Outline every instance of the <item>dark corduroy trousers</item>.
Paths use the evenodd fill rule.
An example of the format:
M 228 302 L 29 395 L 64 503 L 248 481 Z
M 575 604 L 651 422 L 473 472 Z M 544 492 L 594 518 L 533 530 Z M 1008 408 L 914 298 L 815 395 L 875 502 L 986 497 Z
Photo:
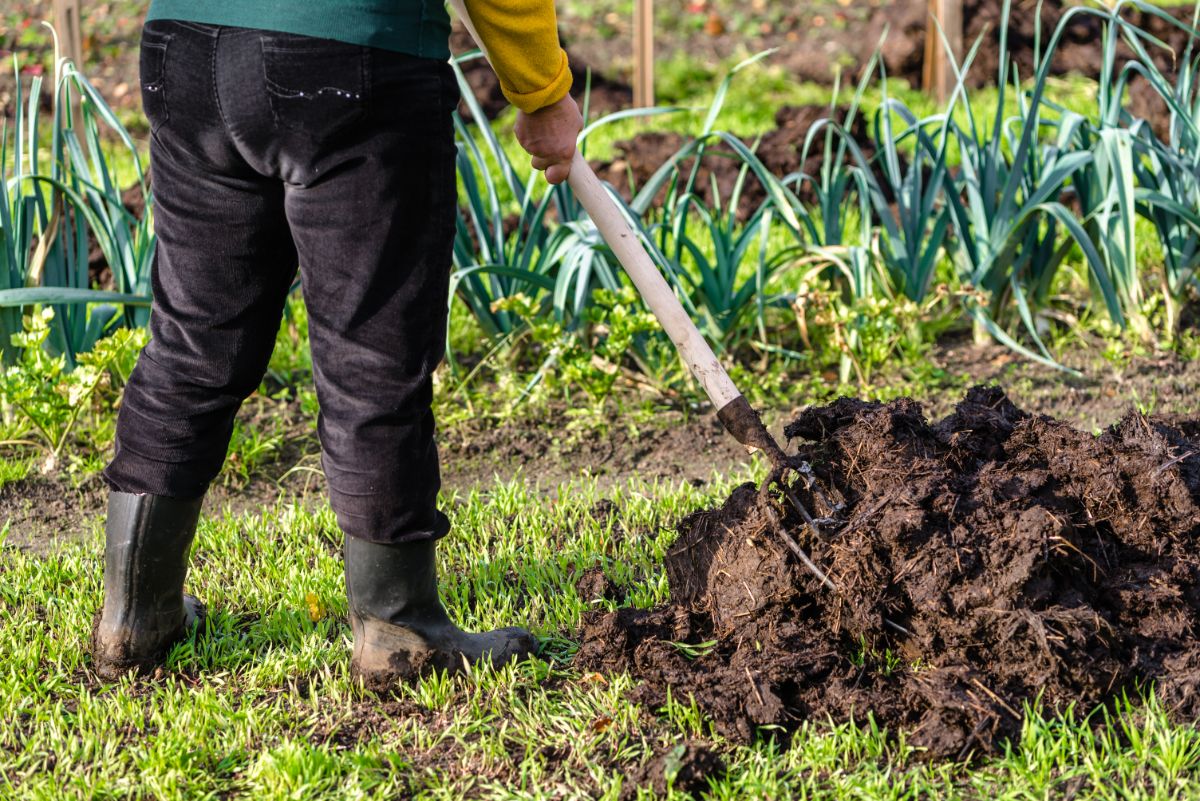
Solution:
M 151 156 L 157 248 L 152 275 L 151 339 L 131 376 L 118 417 L 115 452 L 103 475 L 119 491 L 192 498 L 202 495 L 222 467 L 237 410 L 265 374 L 289 288 L 299 270 L 308 315 L 315 384 L 321 409 L 318 428 L 332 507 L 345 534 L 381 543 L 441 537 L 448 527 L 435 505 L 440 481 L 432 412 L 432 374 L 443 353 L 455 212 L 455 152 L 451 112 L 459 97 L 453 72 L 445 62 L 299 35 L 174 21 L 153 21 L 144 28 L 141 53 L 142 97 L 152 131 Z

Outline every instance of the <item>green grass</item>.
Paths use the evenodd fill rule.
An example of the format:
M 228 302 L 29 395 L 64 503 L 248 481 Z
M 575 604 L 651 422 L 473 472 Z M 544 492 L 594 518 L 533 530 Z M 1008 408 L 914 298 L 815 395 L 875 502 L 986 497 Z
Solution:
M 234 517 L 210 509 L 200 527 L 189 584 L 213 609 L 207 634 L 174 648 L 163 679 L 98 685 L 86 673 L 86 637 L 101 596 L 101 520 L 82 544 L 64 546 L 42 558 L 0 549 L 0 726 L 0 797 L 18 799 L 103 798 L 205 799 L 507 798 L 616 798 L 623 776 L 649 755 L 689 738 L 708 740 L 725 758 L 730 770 L 710 791 L 710 798 L 1052 798 L 1134 799 L 1200 797 L 1187 778 L 1200 767 L 1200 736 L 1194 728 L 1169 725 L 1161 709 L 1127 706 L 1104 727 L 1034 717 L 1011 754 L 973 768 L 926 765 L 911 747 L 871 726 L 810 721 L 786 747 L 767 741 L 744 747 L 721 741 L 687 699 L 676 699 L 661 711 L 631 704 L 629 678 L 582 676 L 569 664 L 583 603 L 572 587 L 582 569 L 601 563 L 640 607 L 664 600 L 667 591 L 660 560 L 679 516 L 723 497 L 739 477 L 719 478 L 704 488 L 633 482 L 608 494 L 618 511 L 602 523 L 590 512 L 601 495 L 587 477 L 544 494 L 522 478 L 446 500 L 456 529 L 441 550 L 444 596 L 453 616 L 470 628 L 528 622 L 545 643 L 543 658 L 497 672 L 485 669 L 455 680 L 429 679 L 392 701 L 364 694 L 347 679 L 349 641 L 335 521 L 326 507 L 311 513 L 283 501 L 257 515 Z
M 8 458 L 0 461 L 0 488 L 25 479 L 34 469 L 34 460 L 31 456 L 26 458 Z

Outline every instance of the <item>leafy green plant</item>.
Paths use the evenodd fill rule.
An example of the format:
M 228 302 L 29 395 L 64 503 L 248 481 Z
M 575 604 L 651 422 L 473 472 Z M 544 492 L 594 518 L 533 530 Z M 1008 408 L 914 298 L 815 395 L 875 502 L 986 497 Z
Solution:
M 916 147 L 905 165 L 900 150 L 909 139 L 923 139 L 925 121 L 917 121 L 902 103 L 888 97 L 886 76 L 881 71 L 884 100 L 874 119 L 874 140 L 879 151 L 882 180 L 889 190 L 886 194 L 876 180 L 869 181 L 871 199 L 880 227 L 879 254 L 896 291 L 915 302 L 922 302 L 931 288 L 937 260 L 943 249 L 950 222 L 948 207 L 939 203 L 943 183 L 948 174 L 946 152 L 948 140 L 943 126 L 940 144 L 936 148 Z M 903 130 L 895 131 L 896 117 L 906 123 Z
M 955 302 L 977 329 L 1029 358 L 1060 367 L 1044 340 L 1098 307 L 1118 329 L 1128 326 L 1142 340 L 1160 302 L 1146 293 L 1146 265 L 1137 265 L 1136 213 L 1153 220 L 1166 260 L 1163 283 L 1168 330 L 1175 326 L 1178 300 L 1194 288 L 1200 263 L 1196 133 L 1200 109 L 1194 80 L 1200 64 L 1191 47 L 1174 86 L 1160 78 L 1144 48 L 1162 43 L 1119 18 L 1121 7 L 1149 8 L 1139 0 L 1123 0 L 1114 8 L 1071 7 L 1043 45 L 1038 28 L 1033 76 L 1025 82 L 1008 60 L 1009 1 L 1002 7 L 997 99 L 981 107 L 968 96 L 964 80 L 984 39 L 978 39 L 955 71 L 957 80 L 948 108 L 922 117 L 889 91 L 886 70 L 863 75 L 840 125 L 834 114 L 811 127 L 802 148 L 803 163 L 817 147 L 823 158 L 815 175 L 773 176 L 748 143 L 715 125 L 737 72 L 768 55 L 764 52 L 738 65 L 722 79 L 696 135 L 671 155 L 622 208 L 652 258 L 716 349 L 735 359 L 753 351 L 809 363 L 799 349 L 821 348 L 837 353 L 839 380 L 865 382 L 890 357 L 916 358 L 939 332 L 956 323 Z M 455 288 L 499 351 L 522 341 L 542 348 L 554 367 L 567 347 L 554 337 L 573 334 L 587 347 L 588 310 L 600 289 L 617 293 L 625 280 L 566 186 L 540 191 L 532 178 L 524 182 L 489 129 L 469 130 L 460 122 L 460 164 L 467 197 L 456 246 Z M 1048 98 L 1051 58 L 1072 22 L 1086 14 L 1103 20 L 1101 101 L 1096 119 L 1058 107 Z M 1144 123 L 1132 121 L 1122 106 L 1126 83 L 1140 74 L 1171 98 L 1173 142 L 1158 142 Z M 850 133 L 872 80 L 882 96 L 872 118 L 873 155 L 866 155 Z M 733 186 L 700 185 L 704 160 L 734 159 L 739 168 Z M 766 199 L 742 218 L 737 210 L 751 181 L 762 187 Z M 640 369 L 662 372 L 664 361 L 650 366 L 645 345 L 656 336 L 649 332 L 631 350 Z M 1117 68 L 1117 38 L 1128 43 L 1139 57 Z M 773 325 L 788 305 L 795 310 L 799 331 Z M 1082 281 L 1091 289 L 1090 301 L 1061 291 Z M 530 327 L 533 317 L 554 318 L 554 331 Z
M 616 292 L 604 289 L 596 290 L 593 302 L 583 313 L 583 324 L 578 330 L 568 330 L 557 319 L 543 315 L 537 302 L 519 293 L 496 303 L 523 323 L 525 332 L 544 357 L 522 394 L 521 399 L 549 376 L 556 376 L 563 385 L 582 389 L 593 401 L 600 402 L 609 397 L 618 378 L 628 370 L 640 341 L 659 331 L 658 323 L 651 314 L 643 309 L 633 288 L 626 287 Z
M 814 176 L 801 171 L 783 178 L 784 186 L 794 185 L 796 195 L 807 189 L 816 197 L 815 213 L 806 213 L 803 208 L 799 209 L 809 248 L 815 252 L 826 254 L 849 246 L 851 255 L 845 262 L 861 263 L 854 255 L 856 251 L 868 254 L 873 235 L 867 163 L 850 132 L 860 115 L 863 95 L 874 74 L 878 55 L 876 50 L 864 67 L 862 76 L 840 122 L 835 119 L 840 93 L 840 75 L 836 78 L 829 105 L 829 115 L 810 126 L 801 149 L 800 164 L 807 164 L 815 143 L 821 142 L 820 170 Z M 851 277 L 851 290 L 858 298 L 870 293 L 870 282 L 864 274 L 857 282 Z M 856 224 L 859 228 L 855 237 L 849 229 Z
M 7 425 L 11 428 L 14 422 L 27 423 L 46 453 L 41 468 L 46 473 L 54 470 L 80 419 L 87 413 L 95 410 L 100 390 L 122 386 L 127 379 L 138 353 L 147 341 L 146 329 L 122 329 L 96 343 L 90 351 L 78 355 L 76 369 L 68 371 L 65 354 L 51 355 L 45 345 L 51 335 L 54 309 L 47 307 L 25 316 L 23 331 L 12 335 L 12 343 L 20 352 L 20 359 L 0 372 L 0 394 Z
M 1101 67 L 1096 118 L 1086 119 L 1068 113 L 1063 115 L 1078 140 L 1077 148 L 1092 155 L 1073 178 L 1074 189 L 1082 211 L 1083 225 L 1103 263 L 1130 326 L 1139 341 L 1148 342 L 1153 338 L 1149 322 L 1143 310 L 1147 300 L 1137 259 L 1136 224 L 1138 213 L 1153 216 L 1146 204 L 1138 205 L 1136 200 L 1137 184 L 1144 180 L 1152 187 L 1166 176 L 1147 171 L 1146 159 L 1154 160 L 1159 144 L 1145 120 L 1134 120 L 1124 106 L 1126 91 L 1133 76 L 1148 76 L 1146 63 L 1154 70 L 1152 59 L 1128 61 L 1117 70 L 1116 47 L 1122 37 L 1136 49 L 1141 47 L 1138 39 L 1144 34 L 1128 24 L 1119 16 L 1119 6 L 1107 12 L 1103 27 Z
M 284 436 L 278 429 L 266 430 L 260 425 L 246 425 L 240 420 L 235 421 L 222 472 L 224 476 L 223 482 L 227 486 L 236 483 L 244 486 L 250 482 L 251 478 L 276 456 L 284 444 Z
M 663 207 L 661 221 L 651 226 L 650 232 L 660 231 L 659 249 L 678 268 L 673 272 L 697 317 L 697 323 L 717 349 L 734 352 L 757 335 L 760 342 L 767 339 L 767 309 L 787 308 L 787 294 L 771 286 L 779 274 L 795 260 L 802 249 L 798 246 L 772 248 L 773 206 L 769 202 L 761 204 L 744 223 L 738 222 L 737 215 L 748 167 L 744 164 L 729 198 L 722 202 L 719 189 L 714 182 L 712 206 L 706 206 L 695 192 L 670 193 Z
M 499 301 L 520 293 L 538 301 L 543 313 L 551 314 L 569 327 L 573 327 L 598 287 L 618 292 L 624 280 L 613 255 L 566 186 L 548 187 L 534 171 L 523 181 L 492 129 L 486 124 L 469 125 L 454 114 L 458 145 L 457 163 L 463 201 L 457 221 L 453 256 L 455 268 L 451 281 L 451 293 L 465 303 L 486 333 L 493 338 L 512 337 L 519 323 Z M 475 121 L 486 119 L 458 63 L 478 55 L 470 52 L 453 61 L 465 102 Z M 670 109 L 637 109 L 609 115 L 589 125 L 581 134 L 580 147 L 586 147 L 587 136 L 605 123 L 628 117 L 662 113 Z
M 837 354 L 839 358 L 839 384 L 847 384 L 852 377 L 863 390 L 868 387 L 879 369 L 896 361 L 908 364 L 922 360 L 938 335 L 953 319 L 938 307 L 949 306 L 950 291 L 940 285 L 919 304 L 903 296 L 892 298 L 880 295 L 871 295 L 847 300 L 841 292 L 818 279 L 797 293 L 794 306 L 799 333 L 807 351 Z
M 1178 61 L 1175 82 L 1169 81 L 1148 57 L 1131 63 L 1110 95 L 1121 95 L 1131 73 L 1138 73 L 1166 102 L 1169 114 L 1167 141 L 1160 141 L 1147 121 L 1137 120 L 1130 125 L 1130 135 L 1136 156 L 1130 163 L 1136 179 L 1133 191 L 1138 213 L 1152 223 L 1162 256 L 1162 292 L 1166 305 L 1165 333 L 1169 339 L 1177 335 L 1179 302 L 1196 289 L 1200 269 L 1200 53 L 1196 48 L 1200 9 L 1198 5 L 1193 14 L 1188 44 Z M 1137 31 L 1122 28 L 1126 40 L 1136 48 L 1141 47 Z M 1114 8 L 1112 27 L 1122 23 Z
M 300 391 L 302 385 L 311 382 L 312 364 L 309 336 L 308 314 L 301 295 L 295 292 L 289 296 L 275 341 L 275 345 L 260 390 L 265 394 L 282 391 L 289 395 Z

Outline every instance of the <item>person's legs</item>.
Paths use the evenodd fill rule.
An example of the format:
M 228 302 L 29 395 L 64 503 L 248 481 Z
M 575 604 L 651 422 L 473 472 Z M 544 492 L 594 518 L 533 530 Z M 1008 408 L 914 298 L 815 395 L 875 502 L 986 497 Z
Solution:
M 310 137 L 326 136 L 309 164 L 291 163 L 285 206 L 299 255 L 320 410 L 319 429 L 331 503 L 346 537 L 346 572 L 355 645 L 351 672 L 377 690 L 432 669 L 456 669 L 489 655 L 496 664 L 530 653 L 536 644 L 526 631 L 515 629 L 468 635 L 452 624 L 438 598 L 433 543 L 448 532 L 448 520 L 435 507 L 440 480 L 432 410 L 432 375 L 444 352 L 455 213 L 455 151 L 451 113 L 459 96 L 452 70 L 442 62 L 370 49 L 362 82 L 344 65 L 357 63 L 350 50 L 321 72 L 319 83 L 308 83 L 302 65 L 314 63 L 308 48 L 336 51 L 341 45 L 281 35 L 263 39 L 280 75 L 272 83 L 282 101 L 324 86 L 336 89 L 336 97 L 364 95 L 369 98 L 359 119 L 332 132 L 314 133 L 312 119 L 293 117 L 308 106 L 278 106 L 277 122 L 296 130 L 308 125 Z
M 152 272 L 151 338 L 129 379 L 118 416 L 115 455 L 103 474 L 111 490 L 106 534 L 104 605 L 93 632 L 92 659 L 99 674 L 112 678 L 128 670 L 149 671 L 204 610 L 197 600 L 182 593 L 188 557 L 204 493 L 223 463 L 236 410 L 258 385 L 267 366 L 286 296 L 298 266 L 284 211 L 284 192 L 280 181 L 260 174 L 245 161 L 219 107 L 214 78 L 223 57 L 218 27 L 155 21 L 145 29 L 141 55 L 144 106 L 152 127 L 151 157 L 157 247 Z
M 117 454 L 104 474 L 114 490 L 137 497 L 197 501 L 222 464 L 235 411 L 258 383 L 267 364 L 298 249 L 321 413 L 319 427 L 331 504 L 346 535 L 346 573 L 355 646 L 352 671 L 376 689 L 435 668 L 456 668 L 489 655 L 497 664 L 527 654 L 536 642 L 519 628 L 469 635 L 452 624 L 438 598 L 433 544 L 449 527 L 435 506 L 439 480 L 431 407 L 432 375 L 444 349 L 455 198 L 454 147 L 450 113 L 458 97 L 452 70 L 444 63 L 309 37 L 169 22 L 153 33 L 144 94 L 155 131 L 154 159 L 159 243 L 151 344 L 138 362 L 119 417 Z M 130 538 L 110 533 L 110 549 L 135 568 L 109 571 L 105 580 L 125 612 L 111 612 L 107 594 L 100 629 L 122 631 L 119 619 L 179 618 L 182 630 L 182 566 L 191 537 L 184 508 L 164 505 L 172 526 L 148 509 L 116 516 L 140 532 Z M 125 590 L 108 576 L 143 575 L 142 593 Z M 137 555 L 164 556 L 169 570 Z M 130 597 L 159 598 L 148 610 Z M 98 665 L 116 650 L 96 647 Z M 169 576 L 168 587 L 148 580 L 150 575 Z M 151 664 L 150 648 L 144 648 L 139 665 Z M 208 76 L 214 86 L 189 85 Z

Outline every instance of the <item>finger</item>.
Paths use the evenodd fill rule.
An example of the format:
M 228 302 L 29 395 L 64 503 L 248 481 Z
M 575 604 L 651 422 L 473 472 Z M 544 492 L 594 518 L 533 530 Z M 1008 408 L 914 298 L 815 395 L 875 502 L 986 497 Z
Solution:
M 557 162 L 556 159 L 535 156 L 531 158 L 531 163 L 534 169 L 541 171 L 543 171 Z
M 571 161 L 558 162 L 550 166 L 546 169 L 545 174 L 547 181 L 552 184 L 559 184 L 567 180 L 571 167 Z

